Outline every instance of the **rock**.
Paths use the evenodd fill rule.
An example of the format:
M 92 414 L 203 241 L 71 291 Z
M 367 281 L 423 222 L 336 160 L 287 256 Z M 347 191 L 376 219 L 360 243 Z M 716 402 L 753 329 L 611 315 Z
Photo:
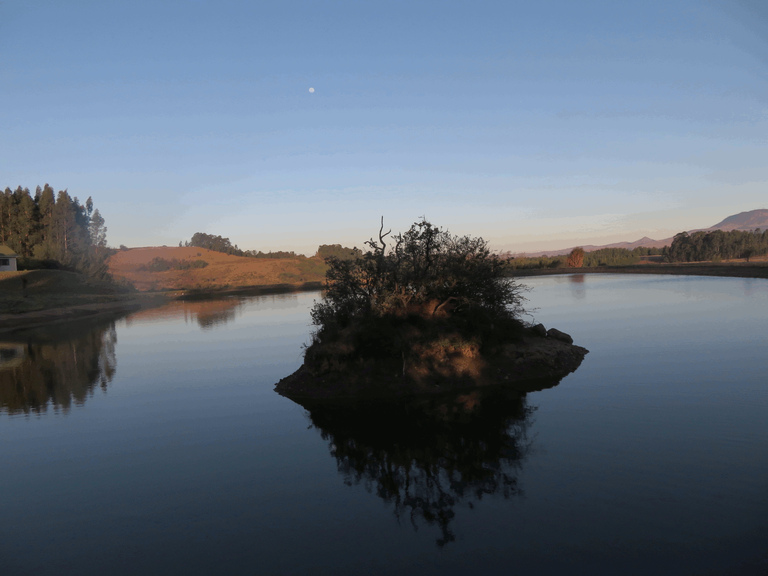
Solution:
M 531 330 L 534 335 L 538 336 L 543 338 L 547 336 L 547 331 L 543 324 L 539 323 L 532 327 Z
M 573 344 L 573 340 L 571 336 L 565 333 L 554 328 L 550 328 L 546 333 L 548 337 L 564 342 L 568 344 Z

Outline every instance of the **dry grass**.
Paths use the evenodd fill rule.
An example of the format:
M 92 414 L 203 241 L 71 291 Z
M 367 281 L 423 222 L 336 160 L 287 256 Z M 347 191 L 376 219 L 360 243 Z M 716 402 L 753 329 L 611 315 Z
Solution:
M 296 258 L 278 259 L 238 257 L 204 249 L 191 247 L 155 247 L 151 248 L 137 248 L 121 251 L 112 256 L 108 262 L 110 273 L 119 281 L 129 282 L 141 291 L 182 290 L 188 289 L 205 290 L 251 286 L 285 284 L 297 284 L 324 280 L 326 267 L 322 260 L 315 258 Z M 140 267 L 148 265 L 155 258 L 184 261 L 203 260 L 209 264 L 204 268 L 158 272 L 141 271 Z

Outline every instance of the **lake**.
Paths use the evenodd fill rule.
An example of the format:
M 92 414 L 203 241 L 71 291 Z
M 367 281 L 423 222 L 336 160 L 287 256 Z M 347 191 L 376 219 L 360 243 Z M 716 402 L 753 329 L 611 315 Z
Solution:
M 302 344 L 309 342 L 310 308 L 318 292 L 171 304 L 120 319 L 61 325 L 0 339 L 0 570 L 1 574 L 443 574 L 767 574 L 768 558 L 768 280 L 670 276 L 566 275 L 523 279 L 534 319 L 568 333 L 590 352 L 579 369 L 552 387 L 526 393 L 510 390 L 482 397 L 440 398 L 403 404 L 309 411 L 272 391 L 275 383 L 301 365 Z

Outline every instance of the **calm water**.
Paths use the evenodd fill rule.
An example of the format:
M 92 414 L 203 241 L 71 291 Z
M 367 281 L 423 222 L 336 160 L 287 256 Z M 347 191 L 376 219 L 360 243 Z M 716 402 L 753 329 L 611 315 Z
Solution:
M 274 383 L 301 365 L 301 345 L 308 340 L 309 309 L 317 294 L 286 295 L 199 303 L 179 303 L 115 321 L 58 327 L 5 341 L 0 346 L 0 564 L 2 574 L 514 574 L 767 574 L 768 570 L 768 287 L 766 280 L 605 275 L 527 278 L 536 320 L 565 331 L 591 351 L 578 371 L 550 389 L 485 398 L 435 399 L 403 405 L 308 411 L 273 392 Z

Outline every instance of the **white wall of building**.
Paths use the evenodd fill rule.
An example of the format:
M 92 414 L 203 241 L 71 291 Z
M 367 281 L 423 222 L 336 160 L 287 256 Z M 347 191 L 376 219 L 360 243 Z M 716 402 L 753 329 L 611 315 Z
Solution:
M 9 271 L 17 271 L 17 261 L 16 257 L 8 257 L 0 256 L 0 272 Z

